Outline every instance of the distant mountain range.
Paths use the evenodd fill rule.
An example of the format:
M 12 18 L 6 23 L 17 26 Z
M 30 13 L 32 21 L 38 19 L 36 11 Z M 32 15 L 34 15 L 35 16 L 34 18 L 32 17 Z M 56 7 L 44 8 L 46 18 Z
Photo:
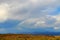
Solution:
M 35 32 L 32 34 L 37 35 L 55 35 L 53 36 L 58 35 L 56 36 L 60 35 L 60 32 Z
M 53 36 L 57 35 L 58 36 L 59 35 L 60 37 L 60 32 L 19 32 L 15 33 L 5 33 L 8 34 L 27 34 L 38 35 L 49 35 Z
M 27 34 L 38 35 L 55 35 L 53 36 L 57 35 L 60 35 L 60 32 L 21 32 L 23 33 L 18 32 L 15 34 Z

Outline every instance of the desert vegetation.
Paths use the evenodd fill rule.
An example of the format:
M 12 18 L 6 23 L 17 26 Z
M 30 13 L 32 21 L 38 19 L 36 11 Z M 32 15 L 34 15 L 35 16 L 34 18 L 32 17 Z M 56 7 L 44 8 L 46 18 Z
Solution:
M 0 34 L 0 40 L 60 40 L 60 36 L 54 36 L 42 35 L 35 35 L 23 34 Z

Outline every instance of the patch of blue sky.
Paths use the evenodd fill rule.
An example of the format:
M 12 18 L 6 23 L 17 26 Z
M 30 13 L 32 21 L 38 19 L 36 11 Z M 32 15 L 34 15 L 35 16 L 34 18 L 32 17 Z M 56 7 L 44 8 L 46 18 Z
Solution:
M 20 23 L 20 21 L 14 20 L 8 20 L 3 23 L 0 23 L 0 28 L 12 28 L 16 26 L 16 25 Z

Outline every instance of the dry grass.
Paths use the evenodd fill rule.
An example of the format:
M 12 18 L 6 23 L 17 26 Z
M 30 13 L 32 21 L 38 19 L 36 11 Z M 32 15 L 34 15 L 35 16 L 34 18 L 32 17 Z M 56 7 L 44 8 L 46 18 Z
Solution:
M 52 36 L 40 35 L 30 35 L 26 34 L 28 35 L 24 34 L 0 34 L 0 40 L 60 40 L 60 36 Z

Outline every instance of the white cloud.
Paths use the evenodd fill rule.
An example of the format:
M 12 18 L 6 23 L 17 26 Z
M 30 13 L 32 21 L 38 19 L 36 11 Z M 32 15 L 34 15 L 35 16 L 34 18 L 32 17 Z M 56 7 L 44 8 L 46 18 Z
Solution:
M 56 20 L 56 24 L 59 23 L 60 23 L 60 14 L 53 16 L 50 17 L 57 19 Z
M 35 25 L 36 26 L 44 26 L 45 25 L 45 21 L 37 21 Z
M 45 16 L 38 18 L 30 18 L 21 22 L 22 23 L 18 24 L 18 27 L 22 27 L 23 26 L 21 25 L 25 25 L 23 27 L 29 28 L 39 28 L 43 27 L 41 28 L 53 27 L 54 29 L 58 29 L 60 26 L 60 21 L 59 23 L 60 19 L 58 22 L 57 19 L 58 18 L 60 18 L 58 16 L 46 15 L 48 16 L 43 17 Z M 56 28 L 56 26 L 57 26 L 57 27 Z
M 50 14 L 53 14 L 56 11 L 57 8 L 58 7 L 60 6 L 60 1 L 59 0 L 24 0 L 22 1 L 22 0 L 10 0 L 8 1 L 8 0 L 5 1 L 4 2 L 3 1 L 0 3 L 0 19 L 1 21 L 0 22 L 3 22 L 6 21 L 7 19 L 11 19 L 11 20 L 19 20 L 19 21 L 23 20 L 21 23 L 18 24 L 19 27 L 21 27 L 23 25 L 24 27 L 28 27 L 29 28 L 31 27 L 31 28 L 35 28 L 36 27 L 38 28 L 38 27 L 55 27 L 55 25 L 56 25 L 60 23 L 60 19 L 59 18 L 60 18 L 60 16 L 52 16 Z M 3 4 L 2 3 L 3 3 Z M 3 12 L 2 12 L 3 11 Z M 58 23 L 59 22 L 59 23 Z
M 51 21 L 55 20 L 53 19 L 48 17 L 47 19 L 47 16 L 44 17 L 36 18 L 30 18 L 21 22 L 22 23 L 18 24 L 18 27 L 23 27 L 21 26 L 25 27 L 24 26 L 27 28 L 40 28 L 40 27 L 44 28 L 49 27 L 53 27 L 56 21 L 52 22 L 48 22 Z
M 8 5 L 6 4 L 0 4 L 0 22 L 3 22 L 7 20 L 8 16 Z
M 59 27 L 54 27 L 55 30 L 59 29 Z
M 57 4 L 59 3 L 58 0 L 27 0 L 24 2 L 20 3 L 21 0 L 19 1 L 20 0 L 16 1 L 17 0 L 11 2 L 10 0 L 11 3 L 9 3 L 10 7 L 8 8 L 10 8 L 9 17 L 11 19 L 15 19 L 19 20 L 26 19 L 30 17 L 37 17 L 38 16 L 39 17 L 44 16 L 50 13 L 51 12 L 55 11 L 57 9 L 55 8 L 59 6 Z M 23 1 L 24 1 L 25 0 L 23 0 Z M 8 2 L 7 3 L 8 5 Z M 43 9 L 45 10 L 42 10 Z
M 53 28 L 55 31 L 59 31 L 60 29 L 60 27 L 55 27 Z
M 34 17 L 32 16 L 36 17 L 38 16 L 38 17 L 47 15 L 48 14 L 56 9 L 57 5 L 59 2 L 59 0 L 22 0 L 24 1 L 20 0 L 8 0 L 10 1 L 7 0 L 6 1 L 2 1 L 3 5 L 5 5 L 5 10 L 4 8 L 5 12 L 7 11 L 9 15 L 9 19 L 21 20 L 26 19 L 29 17 Z M 40 13 L 34 13 L 35 11 L 38 12 Z M 7 9 L 7 8 L 9 8 L 9 13 Z M 9 7 L 6 6 L 7 3 Z M 43 9 L 45 10 L 42 10 Z M 36 14 L 38 15 L 35 15 Z

